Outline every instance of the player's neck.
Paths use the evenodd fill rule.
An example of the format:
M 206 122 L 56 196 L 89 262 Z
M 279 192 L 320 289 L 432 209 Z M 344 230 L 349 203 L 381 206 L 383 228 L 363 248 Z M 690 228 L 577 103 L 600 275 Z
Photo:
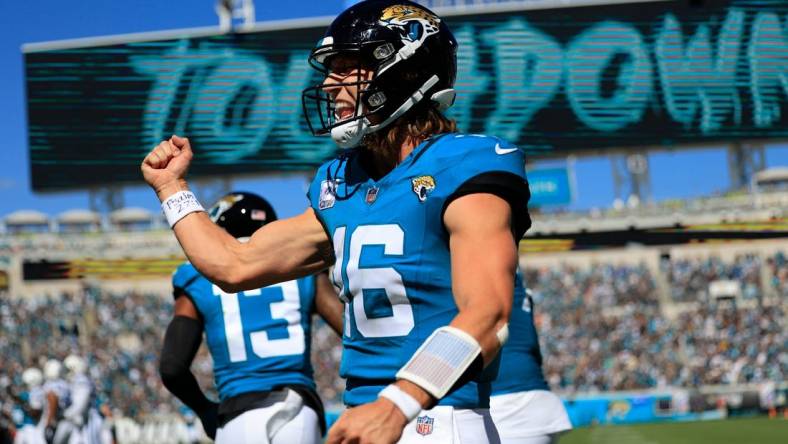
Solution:
M 407 138 L 400 147 L 387 147 L 368 151 L 369 155 L 365 159 L 365 166 L 371 178 L 378 180 L 387 174 L 408 157 L 413 150 L 423 141 L 423 139 L 413 138 Z
M 422 138 L 407 138 L 400 148 L 399 155 L 398 164 L 405 160 L 410 154 L 424 139 Z

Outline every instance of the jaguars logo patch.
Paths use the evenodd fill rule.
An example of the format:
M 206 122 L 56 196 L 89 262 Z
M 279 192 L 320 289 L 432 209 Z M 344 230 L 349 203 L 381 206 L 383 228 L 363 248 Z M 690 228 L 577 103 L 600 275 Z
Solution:
M 435 189 L 436 184 L 434 178 L 431 176 L 427 175 L 425 176 L 419 176 L 412 179 L 412 184 L 414 193 L 415 193 L 420 201 L 424 202 L 431 191 Z
M 384 9 L 379 21 L 381 25 L 398 31 L 403 35 L 403 40 L 407 40 L 413 42 L 422 42 L 429 36 L 439 32 L 440 19 L 426 10 L 415 6 L 405 5 L 393 5 Z

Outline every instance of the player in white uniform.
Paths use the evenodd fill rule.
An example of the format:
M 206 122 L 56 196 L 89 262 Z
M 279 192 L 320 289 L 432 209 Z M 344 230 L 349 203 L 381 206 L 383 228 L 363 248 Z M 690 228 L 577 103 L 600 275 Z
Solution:
M 54 439 L 58 424 L 62 418 L 63 413 L 69 404 L 69 384 L 63 379 L 61 362 L 56 359 L 51 359 L 46 362 L 43 370 L 45 381 L 43 387 L 46 396 L 47 404 L 46 417 L 47 420 L 46 427 L 47 440 Z
M 54 444 L 101 444 L 100 432 L 102 420 L 94 405 L 94 390 L 93 385 L 86 373 L 87 368 L 84 359 L 75 355 L 69 355 L 64 361 L 67 372 L 70 396 L 70 403 L 63 413 L 63 420 L 59 423 L 54 440 Z
M 15 444 L 45 444 L 44 427 L 46 420 L 43 414 L 45 405 L 45 394 L 42 387 L 43 379 L 43 373 L 37 368 L 28 368 L 22 373 L 22 378 L 27 390 L 22 396 L 24 418 L 15 438 Z

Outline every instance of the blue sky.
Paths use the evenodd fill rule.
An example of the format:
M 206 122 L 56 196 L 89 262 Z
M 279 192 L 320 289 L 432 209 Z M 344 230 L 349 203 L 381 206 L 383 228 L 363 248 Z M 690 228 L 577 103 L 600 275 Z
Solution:
M 96 36 L 211 26 L 218 25 L 218 20 L 213 8 L 215 0 L 141 0 L 127 1 L 81 0 L 77 1 L 33 0 L 23 1 L 1 0 L 0 5 L 0 115 L 5 116 L 0 122 L 0 133 L 4 134 L 0 147 L 0 211 L 0 218 L 18 209 L 35 209 L 51 215 L 73 208 L 89 208 L 88 192 L 76 192 L 49 194 L 35 194 L 30 190 L 29 163 L 27 150 L 23 68 L 21 46 L 26 43 Z M 303 188 L 304 177 L 293 177 L 259 181 L 236 181 L 234 186 L 264 194 L 283 216 L 293 215 L 303 210 L 307 204 Z M 257 21 L 337 14 L 342 8 L 342 0 L 302 0 L 287 2 L 257 0 L 256 5 Z M 126 189 L 124 195 L 126 205 L 157 210 L 158 202 L 149 189 L 143 185 Z
M 12 1 L 4 0 L 0 3 L 0 112 L 4 117 L 0 122 L 3 138 L 0 146 L 0 218 L 17 209 L 32 208 L 53 215 L 72 208 L 88 208 L 88 192 L 35 194 L 30 190 L 21 45 L 25 43 L 84 37 L 217 25 L 217 19 L 213 9 L 214 0 L 136 0 L 132 2 L 97 0 L 63 1 L 45 0 Z M 657 153 L 650 156 L 654 199 L 685 198 L 722 191 L 728 186 L 727 160 L 722 149 Z M 588 158 L 575 161 L 577 194 L 573 209 L 609 206 L 613 199 L 613 185 L 609 160 L 602 158 Z M 261 180 L 241 180 L 233 182 L 234 188 L 255 191 L 269 198 L 282 216 L 294 215 L 305 208 L 304 188 L 305 176 L 296 176 Z M 294 2 L 261 1 L 257 0 L 257 21 L 335 14 L 342 8 L 342 0 L 301 0 Z M 124 189 L 125 204 L 156 210 L 159 204 L 150 190 L 142 186 Z M 788 145 L 773 145 L 767 149 L 767 166 L 788 165 Z

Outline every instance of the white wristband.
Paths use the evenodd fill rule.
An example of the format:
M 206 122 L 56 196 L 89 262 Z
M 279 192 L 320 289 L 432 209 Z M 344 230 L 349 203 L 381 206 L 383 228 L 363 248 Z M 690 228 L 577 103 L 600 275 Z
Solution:
M 163 211 L 171 228 L 181 219 L 192 212 L 205 211 L 204 209 L 194 194 L 190 191 L 179 191 L 166 199 L 161 205 Z
M 457 327 L 445 326 L 437 329 L 426 339 L 409 360 L 396 374 L 396 378 L 408 380 L 414 383 L 439 400 L 444 397 L 465 372 L 481 354 L 481 347 L 474 337 Z
M 404 414 L 409 422 L 416 418 L 422 410 L 421 404 L 413 397 L 399 388 L 398 386 L 391 384 L 386 387 L 380 392 L 378 396 L 388 399 L 396 405 Z

